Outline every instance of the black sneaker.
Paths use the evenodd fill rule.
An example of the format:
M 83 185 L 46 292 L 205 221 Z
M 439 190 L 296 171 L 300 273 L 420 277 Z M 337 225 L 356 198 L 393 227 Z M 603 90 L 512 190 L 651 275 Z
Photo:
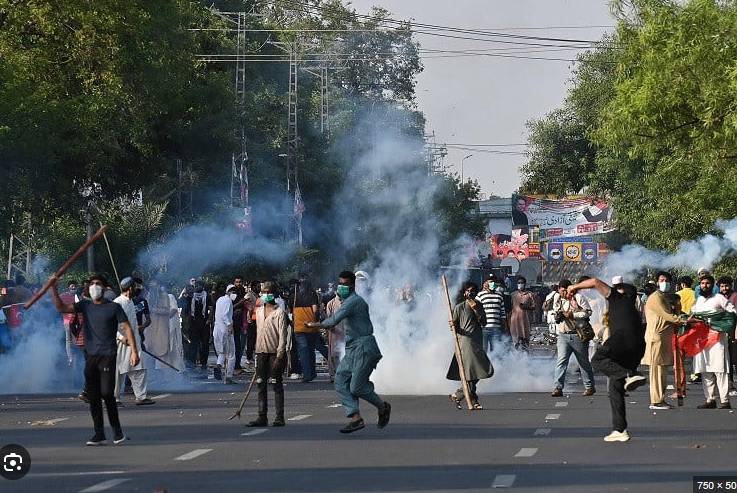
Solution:
M 717 408 L 722 409 L 732 409 L 731 403 L 729 402 L 725 402 L 727 403 L 720 403 L 719 407 Z
M 697 409 L 716 409 L 717 407 L 716 401 L 707 401 L 697 406 Z
M 378 416 L 378 428 L 381 429 L 387 426 L 390 420 L 391 410 L 391 406 L 388 401 L 384 401 L 383 409 L 379 411 Z
M 213 376 L 215 380 L 222 380 L 223 376 L 222 375 L 222 371 L 220 366 L 219 365 L 215 367 L 213 371 Z
M 248 423 L 247 426 L 250 427 L 267 427 L 268 425 L 268 420 L 264 417 L 259 417 L 259 418 L 255 420 Z
M 99 446 L 106 445 L 107 443 L 106 437 L 103 435 L 94 435 L 93 437 L 89 439 L 86 443 L 87 446 Z
M 86 403 L 89 403 L 89 399 L 86 392 L 82 392 L 78 395 L 78 399 Z
M 155 402 L 154 400 L 147 398 L 144 399 L 135 401 L 135 405 L 140 406 L 151 405 L 156 404 L 156 400 Z
M 340 429 L 340 433 L 347 434 L 363 429 L 365 426 L 363 419 L 355 421 L 350 421 L 344 428 Z
M 115 445 L 120 444 L 124 442 L 129 439 L 123 434 L 122 430 L 117 432 L 116 432 L 114 437 L 113 442 Z
M 279 417 L 275 418 L 272 424 L 273 427 L 284 427 L 285 425 L 285 421 L 283 417 Z

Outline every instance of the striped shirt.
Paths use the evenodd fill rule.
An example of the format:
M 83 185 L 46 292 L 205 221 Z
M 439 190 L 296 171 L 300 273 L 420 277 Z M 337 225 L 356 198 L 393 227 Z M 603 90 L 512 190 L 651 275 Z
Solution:
M 476 300 L 480 302 L 484 309 L 486 317 L 486 324 L 485 328 L 499 328 L 503 327 L 506 316 L 506 312 L 504 304 L 504 296 L 496 292 L 491 292 L 483 290 L 477 295 Z

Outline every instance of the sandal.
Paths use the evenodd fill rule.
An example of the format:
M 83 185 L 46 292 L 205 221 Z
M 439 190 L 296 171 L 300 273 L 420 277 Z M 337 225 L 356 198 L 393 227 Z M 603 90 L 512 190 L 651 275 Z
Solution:
M 462 410 L 461 400 L 457 398 L 454 394 L 450 394 L 449 397 L 449 399 L 453 402 L 457 409 Z
M 473 404 L 473 410 L 483 410 L 483 406 L 480 403 L 476 402 L 474 403 Z

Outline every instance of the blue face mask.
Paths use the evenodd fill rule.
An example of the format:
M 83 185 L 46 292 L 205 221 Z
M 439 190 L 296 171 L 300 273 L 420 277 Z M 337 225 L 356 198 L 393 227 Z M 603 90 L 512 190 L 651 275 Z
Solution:
M 275 298 L 274 294 L 270 293 L 266 294 L 263 294 L 260 296 L 263 303 L 270 303 L 274 302 Z
M 342 299 L 346 299 L 350 294 L 350 287 L 345 285 L 338 285 L 337 288 L 336 292 L 338 296 Z

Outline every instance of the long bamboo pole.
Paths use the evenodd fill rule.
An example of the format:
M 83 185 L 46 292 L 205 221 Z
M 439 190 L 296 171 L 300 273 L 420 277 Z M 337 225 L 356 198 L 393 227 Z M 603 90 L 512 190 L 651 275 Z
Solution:
M 455 355 L 459 370 L 464 396 L 469 410 L 473 410 L 473 404 L 471 400 L 468 383 L 466 378 L 459 339 L 455 326 L 453 322 L 452 307 L 446 278 L 444 274 L 441 277 L 446 299 L 451 329 L 453 336 L 455 348 Z
M 51 286 L 53 282 L 57 280 L 106 232 L 108 226 L 104 225 L 83 244 L 47 281 L 44 285 L 30 300 L 25 303 L 24 308 L 28 309 L 36 303 L 48 290 Z

